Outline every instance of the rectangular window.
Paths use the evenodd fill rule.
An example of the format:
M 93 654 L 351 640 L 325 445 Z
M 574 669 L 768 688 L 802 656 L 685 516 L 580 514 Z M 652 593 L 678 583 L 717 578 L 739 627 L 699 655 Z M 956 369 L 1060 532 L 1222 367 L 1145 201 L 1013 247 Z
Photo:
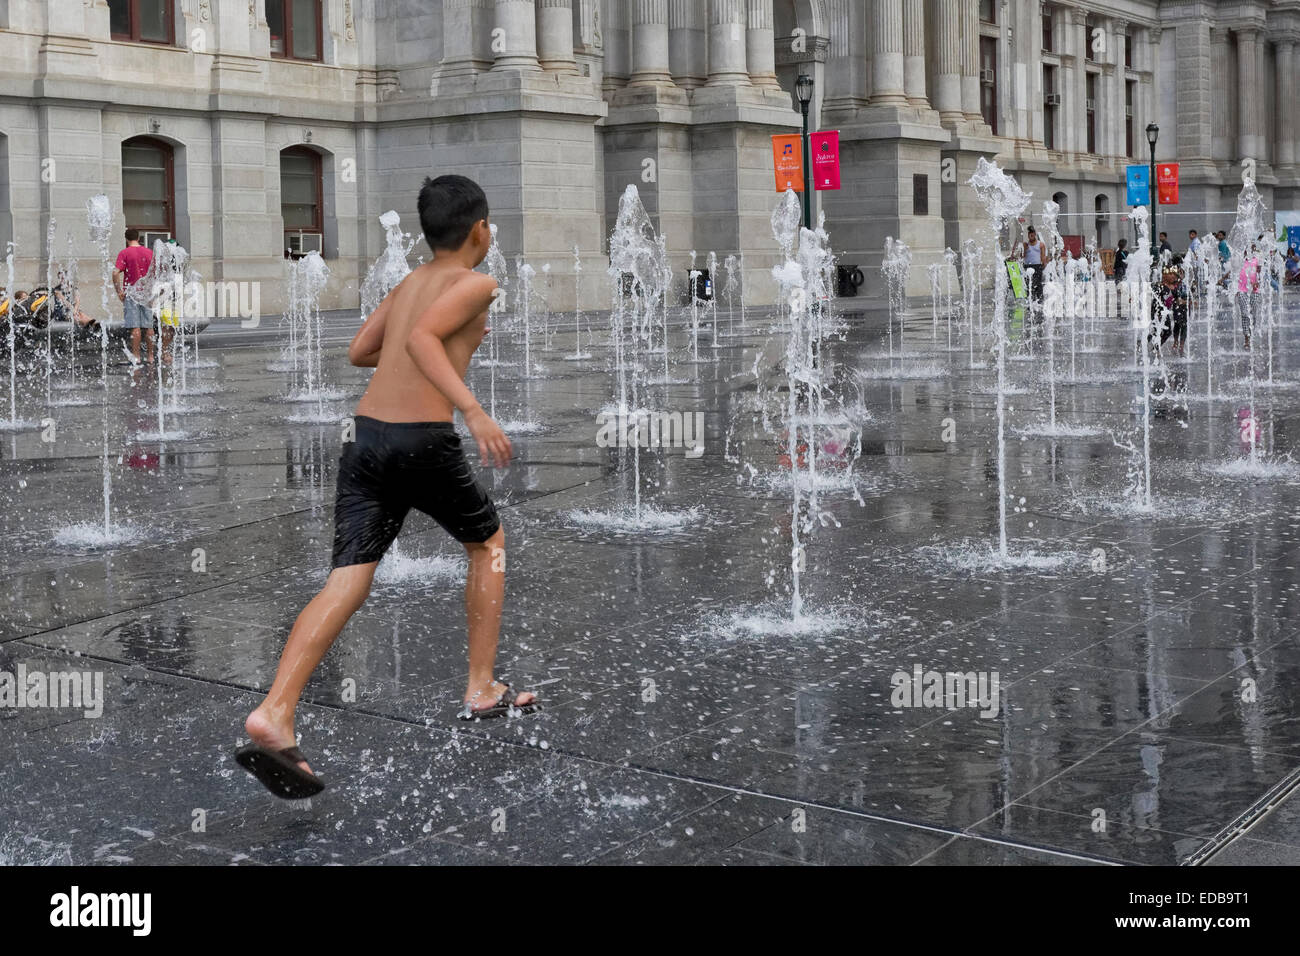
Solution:
M 1097 74 L 1088 74 L 1086 78 L 1086 122 L 1087 152 L 1094 155 L 1097 151 L 1096 130 L 1096 108 Z
M 980 73 L 981 111 L 984 121 L 996 135 L 998 131 L 997 116 L 997 63 L 998 39 L 991 37 L 980 37 Z
M 270 51 L 272 56 L 295 59 L 319 61 L 322 57 L 321 36 L 321 9 L 320 0 L 266 0 L 266 14 L 271 36 Z
M 1125 108 L 1126 156 L 1131 157 L 1135 156 L 1136 126 L 1135 105 L 1137 81 L 1126 81 L 1125 88 Z
M 1052 7 L 1048 6 L 1044 6 L 1042 12 L 1042 50 L 1045 52 L 1054 52 L 1054 47 L 1053 31 L 1054 25 L 1054 12 Z
M 1084 30 L 1084 41 L 1085 57 L 1088 62 L 1097 62 L 1094 47 L 1094 36 L 1093 31 L 1097 28 L 1098 24 L 1092 18 L 1088 18 L 1085 23 Z
M 979 0 L 979 19 L 983 22 L 992 24 L 996 22 L 996 0 Z
M 108 0 L 110 19 L 110 34 L 113 39 L 122 41 L 171 45 L 174 41 L 172 0 Z
M 122 147 L 122 182 L 124 219 L 128 227 L 172 234 L 174 226 L 172 215 L 172 167 L 170 149 L 162 144 L 148 139 L 126 141 Z
M 913 216 L 929 216 L 928 174 L 913 174 Z
M 1124 65 L 1126 69 L 1133 69 L 1133 57 L 1134 35 L 1131 30 L 1124 38 Z
M 286 254 L 295 256 L 311 249 L 321 250 L 319 237 L 312 241 L 303 238 L 304 234 L 317 237 L 321 236 L 323 223 L 322 180 L 322 168 L 320 155 L 304 147 L 293 147 L 280 152 L 281 214 L 284 222 Z
M 1060 95 L 1057 91 L 1056 68 L 1051 66 L 1044 66 L 1043 71 L 1044 105 L 1044 124 L 1043 135 L 1045 148 L 1052 150 L 1056 149 L 1056 125 L 1060 102 Z

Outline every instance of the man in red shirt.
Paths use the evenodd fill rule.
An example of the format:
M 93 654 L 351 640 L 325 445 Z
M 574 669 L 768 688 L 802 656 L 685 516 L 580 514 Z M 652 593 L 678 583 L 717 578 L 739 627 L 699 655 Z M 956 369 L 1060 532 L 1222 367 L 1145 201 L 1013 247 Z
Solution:
M 127 290 L 137 282 L 147 273 L 152 261 L 152 252 L 141 244 L 139 230 L 129 227 L 125 233 L 126 247 L 118 254 L 113 275 L 114 285 L 119 298 L 124 303 L 124 328 L 131 331 L 131 351 L 136 364 L 140 361 L 141 330 L 143 330 L 147 347 L 147 360 L 151 365 L 154 360 L 154 346 L 153 323 L 150 311 L 144 304 L 127 297 Z

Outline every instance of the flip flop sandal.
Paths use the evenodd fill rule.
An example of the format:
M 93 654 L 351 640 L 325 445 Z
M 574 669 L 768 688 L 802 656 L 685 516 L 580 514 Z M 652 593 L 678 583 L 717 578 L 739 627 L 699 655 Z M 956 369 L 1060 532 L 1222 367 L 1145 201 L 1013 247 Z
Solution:
M 464 703 L 462 708 L 457 714 L 458 719 L 469 721 L 506 715 L 514 712 L 526 714 L 532 713 L 538 709 L 538 702 L 536 698 L 528 704 L 519 705 L 515 703 L 519 694 L 508 681 L 497 681 L 505 685 L 505 689 L 500 695 L 496 697 L 493 705 L 480 709 L 472 709 L 472 703 L 479 695 Z
M 291 800 L 304 799 L 320 793 L 325 785 L 316 777 L 300 768 L 297 763 L 306 760 L 298 747 L 294 746 L 275 751 L 255 744 L 251 744 L 240 749 L 235 755 L 237 762 L 255 777 L 272 793 L 278 797 Z

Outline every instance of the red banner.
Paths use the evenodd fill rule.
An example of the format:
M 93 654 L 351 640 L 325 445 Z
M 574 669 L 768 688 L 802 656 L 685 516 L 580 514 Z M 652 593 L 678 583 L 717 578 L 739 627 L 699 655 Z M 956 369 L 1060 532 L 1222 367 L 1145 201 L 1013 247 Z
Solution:
M 803 192 L 804 186 L 801 134 L 772 135 L 772 145 L 775 174 L 775 190 L 781 194 L 789 188 L 797 192 Z
M 839 134 L 837 130 L 810 133 L 810 147 L 814 189 L 819 190 L 837 190 L 841 188 Z
M 1157 165 L 1158 203 L 1165 205 L 1175 205 L 1179 203 L 1179 163 L 1163 163 Z

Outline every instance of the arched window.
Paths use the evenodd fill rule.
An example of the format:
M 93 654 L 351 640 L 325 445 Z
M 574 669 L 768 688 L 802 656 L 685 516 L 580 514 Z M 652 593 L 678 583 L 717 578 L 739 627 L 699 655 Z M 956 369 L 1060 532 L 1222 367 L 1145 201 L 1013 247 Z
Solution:
M 166 44 L 174 44 L 173 13 L 173 0 L 108 0 L 110 15 L 110 34 L 113 39 L 134 42 Z
M 273 57 L 318 61 L 322 59 L 321 0 L 266 0 L 266 15 L 271 37 L 270 52 Z
M 284 222 L 285 252 L 286 257 L 297 257 L 312 251 L 323 252 L 323 234 L 324 230 L 322 169 L 321 156 L 309 148 L 302 146 L 293 146 L 280 151 L 281 214 Z
M 154 239 L 173 237 L 175 230 L 174 158 L 172 147 L 163 141 L 148 137 L 136 137 L 122 143 L 122 175 L 123 207 L 126 227 L 140 229 L 144 243 L 151 247 Z
M 1098 249 L 1108 247 L 1110 239 L 1109 220 L 1108 214 L 1109 210 L 1109 201 L 1107 196 L 1098 194 L 1095 198 L 1094 204 L 1095 210 L 1095 232 Z

